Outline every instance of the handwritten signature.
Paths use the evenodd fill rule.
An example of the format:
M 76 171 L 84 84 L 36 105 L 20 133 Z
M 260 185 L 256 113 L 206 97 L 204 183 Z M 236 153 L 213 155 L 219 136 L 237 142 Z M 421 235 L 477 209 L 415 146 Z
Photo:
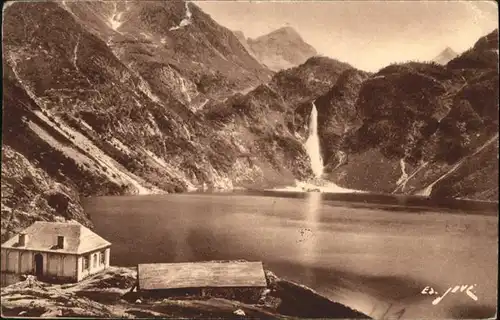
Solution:
M 443 295 L 438 297 L 432 301 L 432 305 L 436 305 L 441 302 L 444 297 L 449 293 L 464 292 L 472 299 L 477 302 L 478 298 L 472 290 L 476 285 L 457 285 L 454 287 L 449 287 Z M 431 287 L 427 286 L 421 291 L 421 294 L 430 295 L 438 295 L 440 294 Z

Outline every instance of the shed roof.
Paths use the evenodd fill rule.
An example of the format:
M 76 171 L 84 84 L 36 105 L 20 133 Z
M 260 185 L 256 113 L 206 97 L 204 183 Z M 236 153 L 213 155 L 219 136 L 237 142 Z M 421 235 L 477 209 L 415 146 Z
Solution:
M 138 276 L 139 288 L 144 290 L 192 288 L 215 287 L 266 287 L 267 284 L 263 267 L 262 262 L 192 262 L 188 263 L 141 264 L 138 265 Z
M 25 246 L 19 246 L 19 236 L 17 235 L 7 241 L 0 246 L 3 248 L 9 248 L 23 250 L 46 251 L 73 254 L 82 254 L 94 250 L 106 247 L 112 244 L 107 241 L 86 227 L 75 221 L 67 222 L 53 222 L 37 221 L 30 226 L 19 233 L 26 235 Z M 64 236 L 65 243 L 62 249 L 57 247 L 57 236 Z

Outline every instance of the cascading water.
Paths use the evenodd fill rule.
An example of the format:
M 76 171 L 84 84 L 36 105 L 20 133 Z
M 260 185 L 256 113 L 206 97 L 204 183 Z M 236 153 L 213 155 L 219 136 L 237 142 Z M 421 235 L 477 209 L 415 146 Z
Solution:
M 325 192 L 338 193 L 345 193 L 364 192 L 362 191 L 343 188 L 329 181 L 322 179 L 323 172 L 324 168 L 318 133 L 318 113 L 314 102 L 313 101 L 309 124 L 309 135 L 304 145 L 311 162 L 311 167 L 315 177 L 312 181 L 295 181 L 295 185 L 282 188 L 276 188 L 270 190 L 289 191 Z M 321 200 L 321 195 L 311 197 L 311 216 L 314 217 L 319 206 L 318 204 Z
M 309 126 L 309 135 L 307 140 L 305 146 L 306 151 L 309 156 L 311 163 L 311 167 L 315 176 L 318 178 L 322 176 L 323 172 L 323 160 L 321 154 L 319 138 L 318 134 L 317 121 L 318 114 L 316 106 L 313 101 L 310 117 Z

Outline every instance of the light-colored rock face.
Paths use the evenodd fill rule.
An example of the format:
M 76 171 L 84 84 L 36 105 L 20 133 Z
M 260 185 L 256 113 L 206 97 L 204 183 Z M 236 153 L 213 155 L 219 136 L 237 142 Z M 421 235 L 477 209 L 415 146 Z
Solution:
M 452 49 L 448 47 L 441 52 L 441 53 L 435 57 L 432 61 L 439 64 L 444 65 L 446 64 L 453 59 L 458 56 L 458 53 L 457 53 Z
M 290 68 L 302 64 L 309 58 L 317 55 L 316 50 L 304 41 L 300 35 L 292 27 L 284 27 L 267 34 L 254 39 L 246 39 L 243 33 L 239 31 L 234 32 L 236 36 L 247 50 L 260 62 L 271 70 L 276 71 Z

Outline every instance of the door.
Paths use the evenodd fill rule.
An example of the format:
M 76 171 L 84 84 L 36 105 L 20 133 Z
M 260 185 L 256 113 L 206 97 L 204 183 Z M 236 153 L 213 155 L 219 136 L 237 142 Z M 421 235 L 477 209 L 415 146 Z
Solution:
M 38 277 L 42 277 L 43 275 L 43 258 L 42 254 L 38 253 L 36 254 L 35 255 L 35 275 Z

